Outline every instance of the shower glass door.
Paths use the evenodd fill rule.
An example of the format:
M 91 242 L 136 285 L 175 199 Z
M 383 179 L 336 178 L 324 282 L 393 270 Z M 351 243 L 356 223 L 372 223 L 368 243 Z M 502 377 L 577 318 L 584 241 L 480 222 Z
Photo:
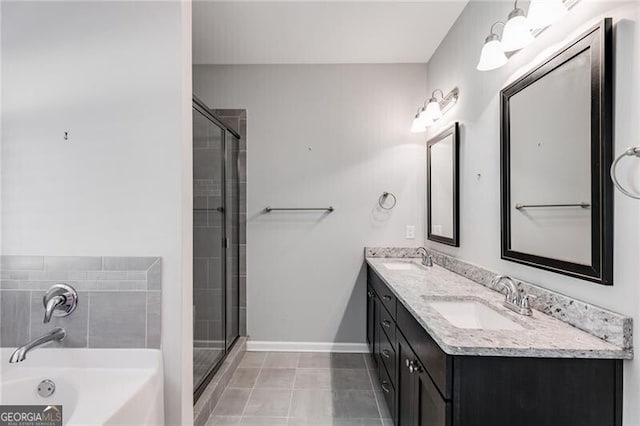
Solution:
M 194 345 L 193 349 L 194 401 L 203 392 L 216 370 L 239 335 L 239 226 L 240 222 L 239 177 L 238 168 L 239 140 L 237 135 L 214 116 L 201 102 L 194 100 L 193 117 L 193 182 L 194 186 L 193 219 L 193 307 Z
M 228 130 L 225 134 L 226 148 L 226 175 L 225 194 L 227 211 L 226 234 L 227 238 L 226 263 L 227 278 L 226 287 L 227 296 L 226 301 L 226 345 L 228 350 L 239 335 L 239 246 L 239 209 L 240 211 L 238 160 L 239 148 L 239 140 Z
M 224 355 L 226 350 L 225 307 L 225 289 L 226 285 L 224 244 L 225 240 L 225 202 L 224 185 L 225 179 L 224 142 L 225 130 L 212 121 L 200 111 L 194 107 L 193 116 L 193 175 L 194 183 L 193 228 L 193 296 L 194 346 L 193 351 L 194 391 L 201 386 Z

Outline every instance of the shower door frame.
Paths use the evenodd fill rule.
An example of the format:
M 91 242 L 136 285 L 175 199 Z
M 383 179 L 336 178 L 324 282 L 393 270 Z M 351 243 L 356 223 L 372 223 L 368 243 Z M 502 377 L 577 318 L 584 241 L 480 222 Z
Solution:
M 224 278 L 222 288 L 222 293 L 224 302 L 222 316 L 224 324 L 224 346 L 222 351 L 222 355 L 197 388 L 193 389 L 193 397 L 194 405 L 207 387 L 216 373 L 224 362 L 228 354 L 232 349 L 239 337 L 240 333 L 234 337 L 232 342 L 228 345 L 229 340 L 227 322 L 227 261 L 228 251 L 231 246 L 229 237 L 227 234 L 227 184 L 226 177 L 229 148 L 228 143 L 233 143 L 234 136 L 239 145 L 241 138 L 238 132 L 224 123 L 214 115 L 208 107 L 199 99 L 194 94 L 192 97 L 192 108 L 201 114 L 223 130 L 223 137 L 222 142 L 223 152 L 222 171 L 223 181 L 221 185 L 221 198 L 223 201 L 224 215 L 224 219 L 222 228 L 223 232 L 222 249 L 222 265 Z M 235 319 L 239 325 L 239 308 L 238 313 Z M 240 263 L 239 256 L 236 256 L 236 262 Z M 237 297 L 239 293 L 239 281 L 238 286 Z M 228 132 L 232 137 L 228 139 Z M 194 228 L 192 225 L 192 233 Z M 239 214 L 239 211 L 234 214 Z

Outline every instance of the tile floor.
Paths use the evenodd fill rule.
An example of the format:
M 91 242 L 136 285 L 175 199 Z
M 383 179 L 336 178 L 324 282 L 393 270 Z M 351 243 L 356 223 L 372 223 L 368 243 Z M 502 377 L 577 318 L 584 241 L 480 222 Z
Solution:
M 392 423 L 369 356 L 363 354 L 247 352 L 208 420 L 206 425 L 329 425 L 352 426 L 386 426 Z

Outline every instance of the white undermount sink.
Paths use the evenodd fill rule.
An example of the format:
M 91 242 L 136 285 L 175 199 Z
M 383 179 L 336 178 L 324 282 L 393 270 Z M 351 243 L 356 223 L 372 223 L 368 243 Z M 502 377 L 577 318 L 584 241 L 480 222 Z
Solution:
M 488 306 L 477 301 L 469 300 L 461 300 L 459 301 L 433 301 L 429 304 L 455 327 L 469 329 L 508 330 L 519 330 L 524 328 L 520 325 L 507 318 Z
M 417 264 L 410 262 L 388 262 L 383 264 L 384 267 L 390 270 L 420 270 L 421 268 Z

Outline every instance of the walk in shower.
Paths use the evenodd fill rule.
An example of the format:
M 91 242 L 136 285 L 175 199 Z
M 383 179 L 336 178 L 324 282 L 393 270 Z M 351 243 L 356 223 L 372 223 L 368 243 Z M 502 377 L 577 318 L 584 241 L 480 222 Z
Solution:
M 240 201 L 238 165 L 239 145 L 240 136 L 212 114 L 204 104 L 194 97 L 193 102 L 193 297 L 193 316 L 194 340 L 193 345 L 194 401 L 202 393 L 225 356 L 239 335 L 239 223 Z

